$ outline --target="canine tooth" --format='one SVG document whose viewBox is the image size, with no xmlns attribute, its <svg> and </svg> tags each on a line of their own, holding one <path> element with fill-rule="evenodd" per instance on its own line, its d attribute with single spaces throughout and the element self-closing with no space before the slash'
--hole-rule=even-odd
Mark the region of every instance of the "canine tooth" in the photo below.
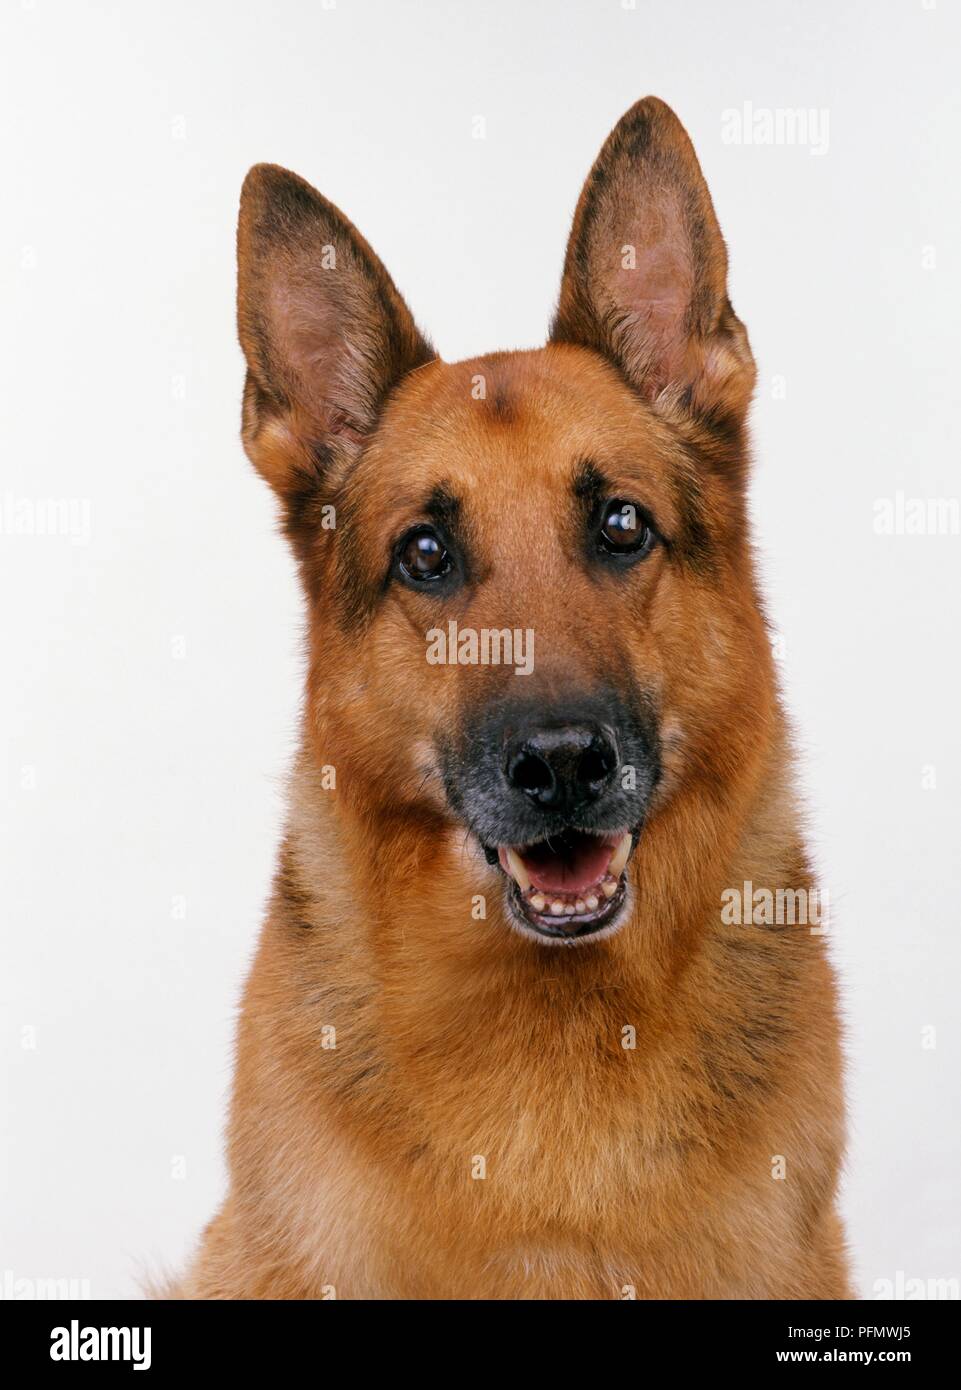
<svg viewBox="0 0 961 1390">
<path fill-rule="evenodd" d="M 593 912 L 599 906 L 599 899 L 593 893 L 585 899 L 585 905 L 588 910 Z"/>
<path fill-rule="evenodd" d="M 564 906 L 563 902 L 559 900 L 555 900 L 550 905 L 550 911 L 552 915 L 563 915 L 564 911 Z"/>
<path fill-rule="evenodd" d="M 631 832 L 626 832 L 617 845 L 608 867 L 608 873 L 616 880 L 622 872 L 626 864 L 631 849 L 632 837 Z"/>
<path fill-rule="evenodd" d="M 581 899 L 577 899 L 575 903 L 575 908 L 577 913 L 583 913 L 586 911 L 587 907 L 585 900 Z"/>
<path fill-rule="evenodd" d="M 506 860 L 511 873 L 517 882 L 522 892 L 527 891 L 531 886 L 531 880 L 521 859 L 514 849 L 508 848 L 506 852 Z"/>
<path fill-rule="evenodd" d="M 529 900 L 531 907 L 537 912 L 543 912 L 547 905 L 545 897 L 541 893 L 536 893 Z"/>
<path fill-rule="evenodd" d="M 608 877 L 601 883 L 601 889 L 605 897 L 609 899 L 612 898 L 617 890 L 617 881 L 612 878 Z"/>
</svg>

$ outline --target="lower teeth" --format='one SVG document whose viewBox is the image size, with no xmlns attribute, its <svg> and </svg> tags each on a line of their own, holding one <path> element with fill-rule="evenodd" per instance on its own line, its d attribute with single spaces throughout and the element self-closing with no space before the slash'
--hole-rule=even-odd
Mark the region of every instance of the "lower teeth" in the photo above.
<svg viewBox="0 0 961 1390">
<path fill-rule="evenodd" d="M 534 891 L 527 900 L 529 906 L 540 915 L 548 911 L 550 915 L 557 917 L 564 915 L 582 915 L 587 912 L 595 912 L 601 903 L 596 893 L 592 893 L 584 898 L 578 898 L 574 901 L 557 898 L 549 900 L 541 891 Z M 599 885 L 600 891 L 605 899 L 611 900 L 618 889 L 618 880 L 609 874 Z"/>
</svg>

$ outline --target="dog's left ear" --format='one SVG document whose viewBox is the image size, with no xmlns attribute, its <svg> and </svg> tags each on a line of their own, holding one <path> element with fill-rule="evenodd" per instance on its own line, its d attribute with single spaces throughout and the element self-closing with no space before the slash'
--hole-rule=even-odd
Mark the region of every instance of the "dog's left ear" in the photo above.
<svg viewBox="0 0 961 1390">
<path fill-rule="evenodd" d="M 690 140 L 673 111 L 657 98 L 647 97 L 625 114 L 607 139 L 579 197 L 567 250 L 559 304 L 551 334 L 552 341 L 575 343 L 596 350 L 615 362 L 631 385 L 647 400 L 664 408 L 682 408 L 726 428 L 739 427 L 746 413 L 755 381 L 755 368 L 745 329 L 734 314 L 727 296 L 727 254 L 709 193 Z"/>
</svg>

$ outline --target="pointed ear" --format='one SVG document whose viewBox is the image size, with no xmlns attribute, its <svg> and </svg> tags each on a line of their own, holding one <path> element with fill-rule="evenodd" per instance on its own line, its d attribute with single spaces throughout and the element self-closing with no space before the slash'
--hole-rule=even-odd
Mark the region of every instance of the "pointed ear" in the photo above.
<svg viewBox="0 0 961 1390">
<path fill-rule="evenodd" d="M 238 233 L 238 327 L 248 369 L 243 416 L 243 438 L 248 455 L 282 498 L 298 492 L 334 458 L 356 454 L 375 425 L 382 400 L 403 375 L 435 357 L 382 264 L 348 219 L 301 178 L 274 165 L 252 167 L 242 187 Z"/>
<path fill-rule="evenodd" d="M 683 408 L 720 426 L 737 427 L 743 422 L 753 389 L 755 369 L 745 329 L 734 314 L 727 296 L 727 254 L 711 199 L 690 140 L 673 111 L 657 98 L 647 97 L 626 113 L 609 136 L 581 192 L 568 245 L 559 304 L 551 335 L 553 341 L 572 342 L 594 349 L 615 362 L 631 385 L 649 401 L 665 408 Z"/>
</svg>

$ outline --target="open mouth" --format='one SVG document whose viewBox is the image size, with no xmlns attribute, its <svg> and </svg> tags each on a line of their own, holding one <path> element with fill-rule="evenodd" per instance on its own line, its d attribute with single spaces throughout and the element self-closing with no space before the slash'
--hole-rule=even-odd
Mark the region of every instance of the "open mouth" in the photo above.
<svg viewBox="0 0 961 1390">
<path fill-rule="evenodd" d="M 524 925 L 543 936 L 557 940 L 569 940 L 592 935 L 613 924 L 620 912 L 626 897 L 625 870 L 637 837 L 630 830 L 606 836 L 570 828 L 532 845 L 498 848 L 497 856 L 502 869 L 512 881 L 510 893 L 511 904 Z"/>
</svg>

